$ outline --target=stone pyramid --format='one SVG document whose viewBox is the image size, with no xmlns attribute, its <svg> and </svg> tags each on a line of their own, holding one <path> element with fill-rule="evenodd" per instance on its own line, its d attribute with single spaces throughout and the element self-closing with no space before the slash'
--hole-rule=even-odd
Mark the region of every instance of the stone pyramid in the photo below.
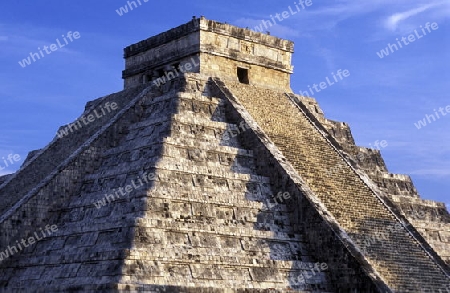
<svg viewBox="0 0 450 293">
<path fill-rule="evenodd" d="M 71 124 L 61 127 L 55 139 L 43 149 L 31 152 L 19 172 L 0 178 L 0 292 L 331 292 L 450 292 L 449 264 L 450 260 L 450 216 L 443 204 L 420 199 L 409 176 L 389 173 L 378 151 L 355 146 L 348 124 L 327 120 L 314 99 L 293 94 L 290 88 L 292 42 L 263 34 L 206 19 L 202 17 L 125 48 L 124 90 L 88 103 L 82 116 Z"/>
</svg>

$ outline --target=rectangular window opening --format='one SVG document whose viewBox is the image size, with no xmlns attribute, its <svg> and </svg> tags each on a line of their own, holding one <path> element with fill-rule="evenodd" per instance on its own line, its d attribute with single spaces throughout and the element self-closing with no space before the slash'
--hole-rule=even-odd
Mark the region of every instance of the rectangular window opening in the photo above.
<svg viewBox="0 0 450 293">
<path fill-rule="evenodd" d="M 237 70 L 237 74 L 239 82 L 245 84 L 249 84 L 249 79 L 248 72 L 249 70 L 247 69 L 238 67 Z"/>
</svg>

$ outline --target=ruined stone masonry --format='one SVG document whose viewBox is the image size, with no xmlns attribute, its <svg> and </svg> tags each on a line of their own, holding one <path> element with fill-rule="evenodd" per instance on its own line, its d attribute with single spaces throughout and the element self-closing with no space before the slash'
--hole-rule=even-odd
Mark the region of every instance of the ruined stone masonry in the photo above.
<svg viewBox="0 0 450 293">
<path fill-rule="evenodd" d="M 450 292 L 450 216 L 443 204 L 421 199 L 408 175 L 389 174 L 379 151 L 356 146 L 348 124 L 326 119 L 315 99 L 294 95 L 290 89 L 291 61 L 293 42 L 206 19 L 202 17 L 125 48 L 124 90 L 88 103 L 81 117 L 88 117 L 103 105 L 115 103 L 117 109 L 66 135 L 58 136 L 43 149 L 31 152 L 19 172 L 0 178 L 0 292 L 272 292 L 368 292 Z M 27 246 L 20 244 L 45 227 L 58 227 L 53 233 Z"/>
</svg>

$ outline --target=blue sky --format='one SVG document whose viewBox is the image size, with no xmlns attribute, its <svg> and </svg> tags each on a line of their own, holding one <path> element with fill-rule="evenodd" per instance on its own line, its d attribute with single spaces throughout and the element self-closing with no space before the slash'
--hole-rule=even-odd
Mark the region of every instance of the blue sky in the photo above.
<svg viewBox="0 0 450 293">
<path fill-rule="evenodd" d="M 418 129 L 414 124 L 437 111 L 450 105 L 450 52 L 450 2 L 438 0 L 374 0 L 358 1 L 354 0 L 312 1 L 312 5 L 293 14 L 267 29 L 273 35 L 295 41 L 294 66 L 291 87 L 296 94 L 330 78 L 340 69 L 349 71 L 349 76 L 313 95 L 318 101 L 328 118 L 349 123 L 357 144 L 364 146 L 374 145 L 376 140 L 386 140 L 389 145 L 381 150 L 390 172 L 410 174 L 423 198 L 450 203 L 450 113 L 439 114 L 439 118 Z M 17 0 L 4 2 L 0 15 L 0 166 L 0 174 L 15 172 L 29 151 L 43 147 L 53 139 L 59 126 L 74 121 L 82 112 L 86 102 L 122 89 L 121 72 L 124 66 L 122 49 L 126 46 L 189 21 L 194 15 L 251 28 L 283 11 L 295 10 L 295 1 L 167 1 L 159 2 L 140 0 L 142 4 L 121 16 L 115 11 L 128 3 L 120 0 L 96 1 Z M 31 53 L 62 39 L 70 31 L 80 33 L 80 37 L 24 68 L 18 64 Z M 396 38 L 407 37 L 416 30 L 421 37 L 381 58 L 376 54 L 391 44 L 397 44 Z M 6 167 L 2 159 L 10 154 L 20 154 L 22 160 Z M 428 22 L 437 24 L 438 28 L 424 34 L 422 30 Z"/>
</svg>

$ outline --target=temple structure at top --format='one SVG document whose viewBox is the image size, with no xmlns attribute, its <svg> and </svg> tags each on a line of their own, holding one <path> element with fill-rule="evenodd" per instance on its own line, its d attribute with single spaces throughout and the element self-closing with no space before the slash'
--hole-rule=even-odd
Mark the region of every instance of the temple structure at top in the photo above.
<svg viewBox="0 0 450 293">
<path fill-rule="evenodd" d="M 227 80 L 234 79 L 244 83 L 274 88 L 280 90 L 290 91 L 290 76 L 293 71 L 291 60 L 294 44 L 290 41 L 264 34 L 207 19 L 203 17 L 193 19 L 187 23 L 127 47 L 124 49 L 125 69 L 122 74 L 125 81 L 125 88 L 131 87 L 157 80 L 158 78 L 171 79 L 183 72 L 190 72 L 219 77 Z"/>
</svg>

